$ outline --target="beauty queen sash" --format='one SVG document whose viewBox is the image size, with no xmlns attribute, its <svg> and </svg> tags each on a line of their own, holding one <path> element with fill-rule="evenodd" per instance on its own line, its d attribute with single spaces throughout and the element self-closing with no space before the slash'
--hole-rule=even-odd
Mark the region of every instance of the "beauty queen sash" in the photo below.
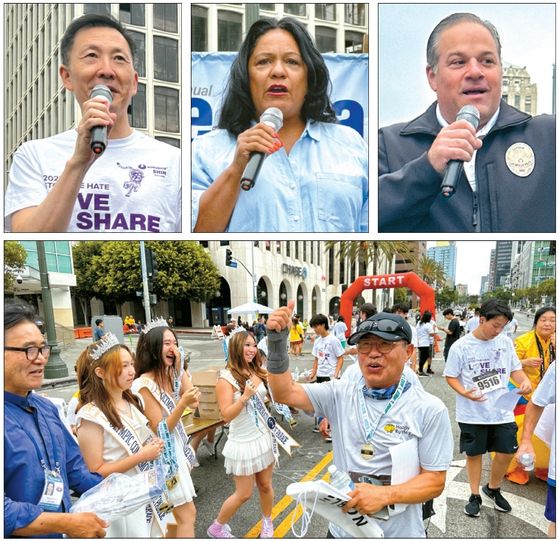
<svg viewBox="0 0 559 541">
<path fill-rule="evenodd" d="M 291 456 L 291 447 L 301 446 L 276 422 L 274 417 L 270 415 L 258 391 L 248 402 L 255 425 L 259 427 L 260 422 L 272 434 L 272 441 L 274 454 L 277 463 L 278 452 L 277 445 L 279 443 L 286 453 Z M 222 377 L 232 384 L 236 389 L 240 391 L 240 387 L 235 379 L 229 371 L 222 371 Z"/>
<path fill-rule="evenodd" d="M 123 428 L 119 429 L 112 425 L 98 407 L 91 402 L 80 409 L 79 415 L 86 419 L 98 424 L 120 444 L 130 456 L 136 453 L 143 447 L 143 443 L 138 435 L 131 425 L 128 419 L 124 416 L 120 417 L 123 424 Z M 158 524 L 163 536 L 165 535 L 167 524 L 171 522 L 170 517 L 176 520 L 172 514 L 165 511 L 171 507 L 163 493 L 147 505 L 145 509 L 148 526 L 151 533 L 154 522 Z M 152 464 L 149 461 L 138 464 L 135 468 L 138 473 L 144 472 L 152 468 Z"/>
<path fill-rule="evenodd" d="M 176 407 L 176 405 L 172 397 L 163 390 L 153 381 L 151 379 L 142 377 L 135 381 L 134 389 L 136 393 L 136 390 L 143 386 L 147 387 L 148 389 L 160 403 L 165 411 L 167 412 L 167 416 L 171 415 Z M 191 438 L 186 433 L 181 420 L 180 419 L 175 428 L 177 431 L 182 444 L 185 457 L 186 457 L 191 469 L 194 467 L 195 459 L 195 454 L 189 443 Z"/>
</svg>

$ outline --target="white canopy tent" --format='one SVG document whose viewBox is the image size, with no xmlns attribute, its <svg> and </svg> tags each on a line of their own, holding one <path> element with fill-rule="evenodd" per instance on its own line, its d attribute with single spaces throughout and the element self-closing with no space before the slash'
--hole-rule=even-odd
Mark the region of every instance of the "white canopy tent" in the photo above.
<svg viewBox="0 0 559 541">
<path fill-rule="evenodd" d="M 232 315 L 251 315 L 253 320 L 256 314 L 267 314 L 272 313 L 275 309 L 253 302 L 249 302 L 242 305 L 230 309 L 226 312 Z"/>
</svg>

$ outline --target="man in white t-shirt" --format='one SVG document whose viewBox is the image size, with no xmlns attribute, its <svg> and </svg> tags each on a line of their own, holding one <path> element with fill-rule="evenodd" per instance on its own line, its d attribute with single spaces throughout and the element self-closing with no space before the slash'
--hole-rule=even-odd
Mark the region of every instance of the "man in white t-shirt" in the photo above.
<svg viewBox="0 0 559 541">
<path fill-rule="evenodd" d="M 556 404 L 556 364 L 554 361 L 545 373 L 543 378 L 532 395 L 532 399 L 529 401 L 525 411 L 523 432 L 519 448 L 516 454 L 516 460 L 520 464 L 520 457 L 525 453 L 531 454 L 535 464 L 536 456 L 532 444 L 532 436 L 545 407 L 552 404 Z M 554 422 L 551 440 L 551 451 L 549 465 L 548 480 L 548 488 L 544 515 L 550 522 L 548 533 L 548 538 L 556 538 L 556 472 L 555 468 L 556 452 L 556 431 Z"/>
<path fill-rule="evenodd" d="M 518 325 L 518 321 L 514 318 L 514 314 L 513 312 L 513 317 L 511 321 L 507 323 L 503 332 L 505 333 L 507 337 L 513 341 L 514 341 L 514 336 L 517 330 Z"/>
<path fill-rule="evenodd" d="M 466 334 L 470 334 L 469 333 L 474 331 L 479 325 L 479 318 L 480 310 L 479 308 L 475 308 L 474 312 L 474 316 L 469 319 L 466 324 Z"/>
<path fill-rule="evenodd" d="M 317 382 L 320 383 L 334 379 L 338 379 L 343 363 L 344 350 L 338 338 L 329 331 L 329 325 L 328 318 L 322 314 L 316 314 L 311 320 L 309 324 L 316 334 L 318 338 L 315 339 L 313 347 L 312 354 L 315 357 L 312 371 L 308 378 L 310 381 L 317 375 Z"/>
<path fill-rule="evenodd" d="M 343 348 L 345 349 L 346 343 L 346 338 L 345 334 L 348 329 L 345 323 L 345 318 L 339 314 L 337 322 L 334 325 L 332 331 L 339 340 Z"/>
<path fill-rule="evenodd" d="M 497 399 L 508 392 L 509 377 L 519 385 L 519 394 L 531 393 L 531 382 L 523 372 L 512 342 L 502 332 L 507 322 L 512 319 L 512 313 L 506 302 L 491 298 L 483 303 L 480 310 L 479 326 L 471 333 L 460 339 L 451 346 L 444 373 L 448 383 L 456 392 L 456 419 L 460 427 L 460 452 L 466 452 L 466 467 L 471 491 L 471 495 L 464 511 L 468 516 L 479 517 L 482 501 L 479 492 L 482 470 L 482 459 L 485 452 L 495 452 L 491 467 L 489 482 L 482 488 L 483 492 L 494 501 L 495 509 L 502 512 L 510 512 L 512 508 L 500 492 L 500 484 L 517 449 L 517 426 L 512 409 L 506 410 L 500 409 L 496 404 Z"/>
<path fill-rule="evenodd" d="M 86 232 L 109 231 L 134 232 L 181 232 L 181 187 L 180 150 L 174 146 L 158 141 L 135 130 L 129 125 L 128 112 L 132 97 L 137 93 L 138 75 L 134 69 L 136 47 L 134 39 L 118 21 L 107 15 L 88 14 L 71 21 L 59 45 L 63 64 L 59 70 L 64 87 L 74 94 L 83 115 L 76 128 L 45 139 L 25 142 L 15 153 L 10 171 L 5 201 L 5 226 L 7 230 L 17 232 Z M 98 154 L 91 149 L 92 128 L 105 127 L 107 133 L 106 150 Z M 111 105 L 104 97 L 89 97 L 97 84 L 108 88 L 113 98 Z"/>
<path fill-rule="evenodd" d="M 268 319 L 267 328 L 270 350 L 268 361 L 268 380 L 274 396 L 282 402 L 328 418 L 331 422 L 333 446 L 333 462 L 339 470 L 349 472 L 356 481 L 356 487 L 348 493 L 349 501 L 342 509 L 345 513 L 353 508 L 362 515 L 376 513 L 388 506 L 395 506 L 388 521 L 373 520 L 383 530 L 385 537 L 425 537 L 421 504 L 440 495 L 444 488 L 446 473 L 452 460 L 453 442 L 448 411 L 440 399 L 425 392 L 421 385 L 412 385 L 402 376 L 406 362 L 413 350 L 411 328 L 402 317 L 394 314 L 380 313 L 361 323 L 347 341 L 352 345 L 357 345 L 359 361 L 364 383 L 345 380 L 335 380 L 319 385 L 294 383 L 289 372 L 289 357 L 283 353 L 294 301 L 290 301 L 287 306 L 276 310 Z M 401 461 L 392 463 L 391 449 L 402 444 L 411 448 L 406 451 L 406 465 L 416 464 L 419 474 L 403 482 L 391 484 L 392 476 L 403 465 Z M 330 522 L 330 537 L 348 537 L 347 532 Z M 374 484 L 383 481 L 383 486 Z"/>
</svg>

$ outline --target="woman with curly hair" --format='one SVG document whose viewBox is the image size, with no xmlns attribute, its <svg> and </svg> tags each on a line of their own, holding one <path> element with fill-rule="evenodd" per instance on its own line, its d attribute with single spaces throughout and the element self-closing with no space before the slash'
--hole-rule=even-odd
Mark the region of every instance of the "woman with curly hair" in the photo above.
<svg viewBox="0 0 559 541">
<path fill-rule="evenodd" d="M 234 538 L 227 523 L 242 505 L 251 498 L 255 481 L 259 492 L 263 518 L 260 538 L 272 538 L 274 530 L 271 518 L 274 496 L 272 485 L 272 476 L 274 464 L 274 455 L 271 434 L 266 426 L 254 416 L 255 408 L 248 406 L 250 400 L 256 400 L 256 393 L 264 401 L 267 395 L 267 373 L 261 366 L 261 361 L 254 337 L 249 332 L 241 331 L 233 335 L 229 342 L 229 359 L 225 369 L 221 373 L 216 388 L 220 408 L 224 420 L 230 423 L 229 436 L 223 451 L 226 473 L 233 475 L 236 490 L 223 504 L 217 518 L 207 530 L 208 535 L 213 538 Z"/>
<path fill-rule="evenodd" d="M 166 480 L 169 501 L 174 505 L 173 512 L 178 524 L 176 537 L 194 537 L 194 526 L 196 514 L 193 498 L 196 496 L 190 473 L 196 459 L 181 421 L 181 417 L 187 406 L 196 407 L 200 392 L 191 382 L 184 368 L 176 334 L 163 319 L 151 323 L 142 331 L 137 345 L 136 362 L 136 372 L 140 376 L 134 383 L 133 389 L 141 395 L 145 404 L 145 410 L 151 429 L 165 441 L 165 462 L 169 469 Z"/>
<path fill-rule="evenodd" d="M 150 467 L 149 462 L 157 459 L 163 451 L 163 441 L 152 436 L 141 400 L 131 390 L 135 374 L 133 358 L 128 347 L 119 343 L 114 335 L 106 334 L 102 340 L 94 343 L 81 353 L 77 363 L 78 384 L 80 389 L 80 399 L 77 409 L 75 422 L 78 440 L 86 465 L 92 471 L 98 471 L 104 478 L 113 473 L 121 473 L 132 476 Z M 162 528 L 148 522 L 145 506 L 122 518 L 111 521 L 110 526 L 106 529 L 107 537 L 158 537 L 162 536 Z M 124 430 L 132 437 L 125 439 L 121 438 Z"/>
<path fill-rule="evenodd" d="M 331 82 L 325 62 L 305 27 L 295 19 L 286 17 L 281 19 L 261 18 L 252 25 L 233 63 L 221 110 L 217 129 L 194 139 L 192 150 L 192 227 L 195 232 L 283 231 L 298 232 L 368 232 L 368 150 L 363 138 L 353 129 L 338 123 L 330 97 Z M 241 184 L 250 156 L 256 152 L 264 157 L 257 183 L 247 191 L 241 191 Z M 270 120 L 281 118 L 275 128 L 265 122 L 261 115 L 275 109 Z"/>
</svg>

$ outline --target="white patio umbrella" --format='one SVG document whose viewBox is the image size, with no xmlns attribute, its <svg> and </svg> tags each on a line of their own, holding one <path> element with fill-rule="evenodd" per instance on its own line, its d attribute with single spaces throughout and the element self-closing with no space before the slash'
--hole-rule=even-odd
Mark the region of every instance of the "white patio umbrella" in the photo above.
<svg viewBox="0 0 559 541">
<path fill-rule="evenodd" d="M 242 305 L 230 309 L 226 312 L 232 315 L 246 315 L 250 314 L 254 320 L 255 313 L 261 314 L 265 313 L 267 314 L 272 313 L 275 309 L 253 302 L 249 302 Z"/>
</svg>

